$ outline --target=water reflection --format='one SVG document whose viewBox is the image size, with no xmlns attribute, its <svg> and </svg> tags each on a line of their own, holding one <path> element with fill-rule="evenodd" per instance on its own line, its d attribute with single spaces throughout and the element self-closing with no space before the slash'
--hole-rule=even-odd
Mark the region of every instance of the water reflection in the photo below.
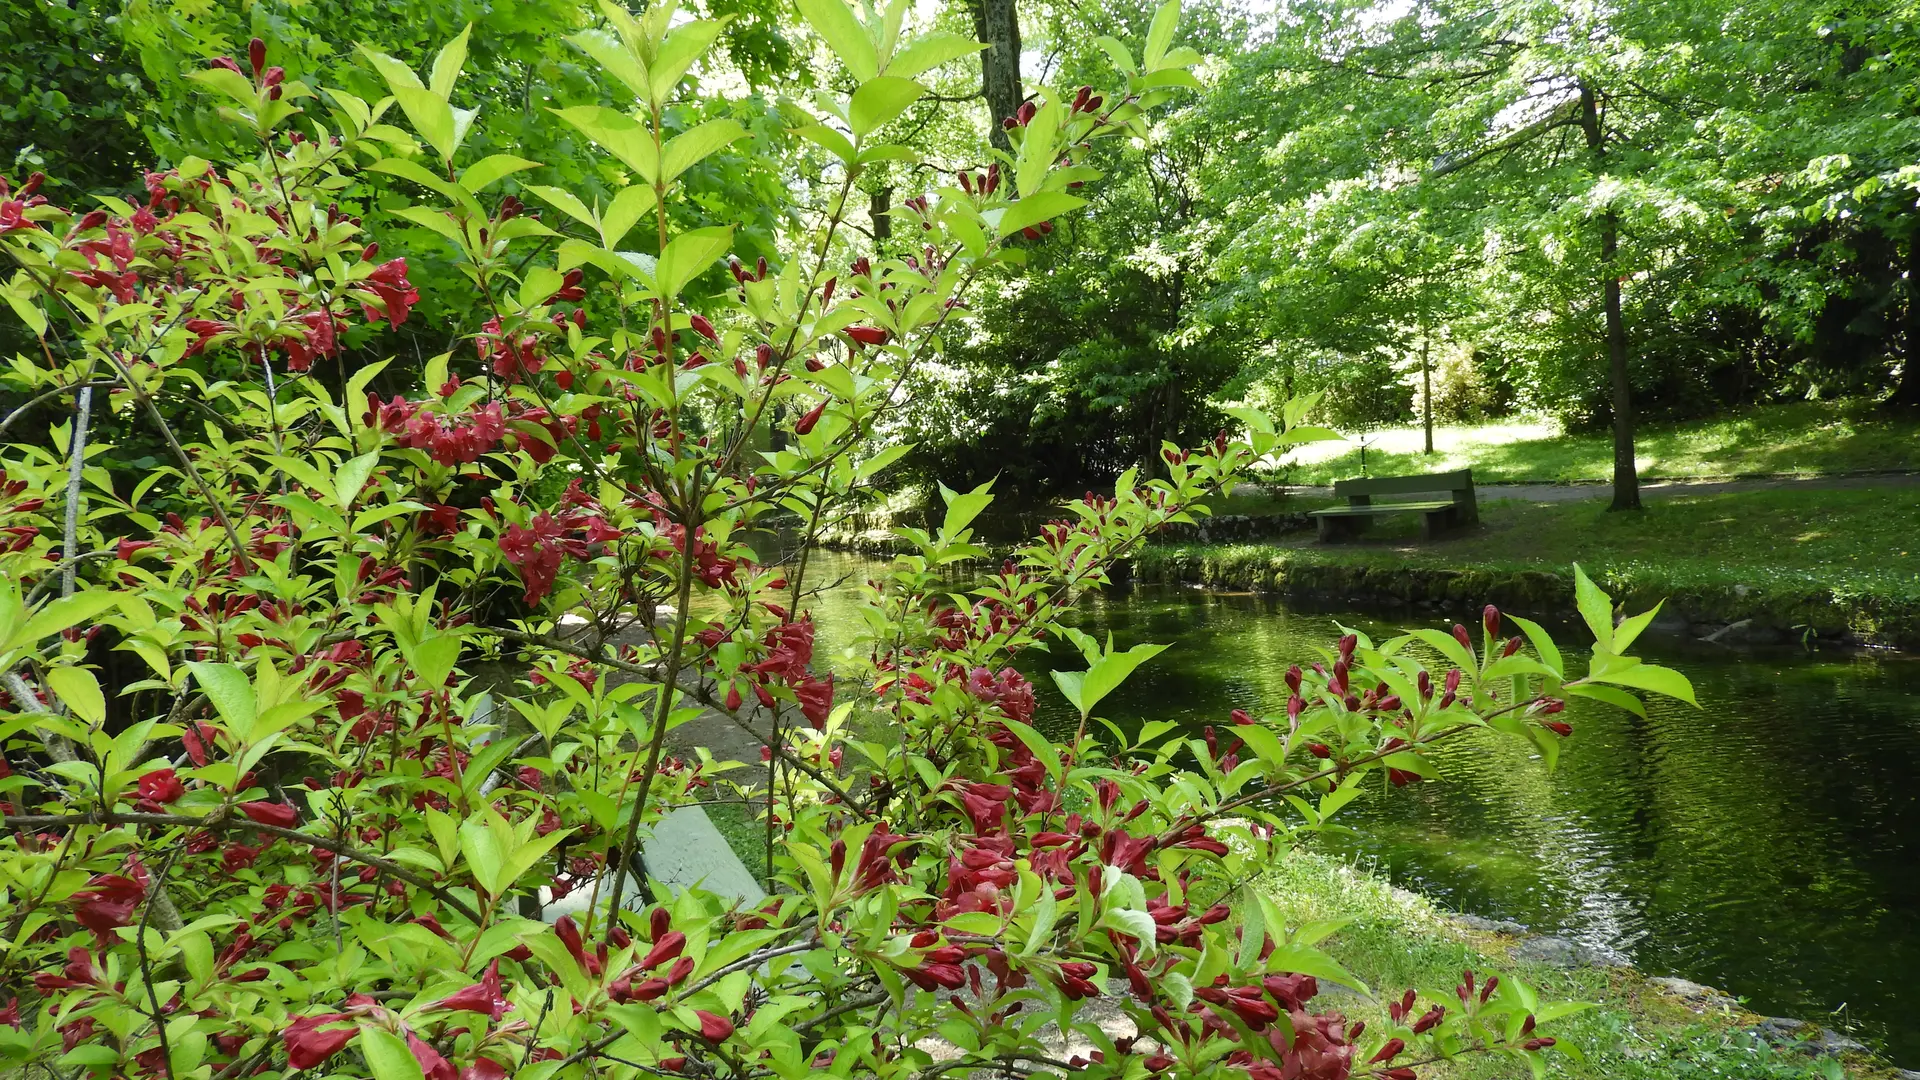
<svg viewBox="0 0 1920 1080">
<path fill-rule="evenodd" d="M 1855 1025 L 1906 1064 L 1920 1062 L 1920 1019 L 1902 1005 L 1920 992 L 1920 661 L 1911 658 L 1702 651 L 1647 643 L 1646 652 L 1687 671 L 1705 708 L 1654 701 L 1646 719 L 1582 701 L 1568 709 L 1576 731 L 1556 773 L 1547 774 L 1529 748 L 1508 740 L 1469 737 L 1437 751 L 1446 782 L 1363 799 L 1344 818 L 1356 834 L 1327 842 L 1338 850 L 1375 861 L 1395 879 L 1459 909 L 1521 922 L 1622 951 L 1649 973 L 1682 975 L 1745 995 L 1759 1011 Z M 1102 707 L 1117 722 L 1160 719 L 1224 725 L 1233 707 L 1274 713 L 1285 704 L 1284 670 L 1330 640 L 1335 619 L 1376 635 L 1421 621 L 1289 611 L 1268 598 L 1167 588 L 1086 600 L 1076 617 L 1088 630 L 1112 631 L 1119 643 L 1175 642 Z M 824 595 L 814 604 L 823 650 L 844 641 L 855 599 L 851 585 Z M 1056 692 L 1042 688 L 1039 727 L 1068 732 L 1074 719 Z M 835 576 L 862 566 L 842 557 L 822 568 Z M 1023 663 L 1044 687 L 1046 656 Z"/>
</svg>

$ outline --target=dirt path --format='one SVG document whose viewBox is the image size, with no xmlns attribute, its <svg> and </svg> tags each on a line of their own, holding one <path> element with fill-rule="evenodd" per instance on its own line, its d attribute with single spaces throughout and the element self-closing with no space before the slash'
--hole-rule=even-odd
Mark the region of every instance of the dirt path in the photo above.
<svg viewBox="0 0 1920 1080">
<path fill-rule="evenodd" d="M 1665 480 L 1643 481 L 1640 488 L 1643 498 L 1650 499 L 1682 495 L 1705 495 L 1772 490 L 1841 490 L 1884 489 L 1891 493 L 1920 491 L 1920 473 L 1887 474 L 1821 477 L 1784 477 L 1707 481 Z M 1476 484 L 1477 497 L 1484 501 L 1507 499 L 1535 502 L 1565 502 L 1611 497 L 1611 485 L 1606 483 L 1579 483 L 1575 484 Z M 1332 498 L 1332 487 L 1293 487 L 1278 490 L 1305 497 Z"/>
</svg>

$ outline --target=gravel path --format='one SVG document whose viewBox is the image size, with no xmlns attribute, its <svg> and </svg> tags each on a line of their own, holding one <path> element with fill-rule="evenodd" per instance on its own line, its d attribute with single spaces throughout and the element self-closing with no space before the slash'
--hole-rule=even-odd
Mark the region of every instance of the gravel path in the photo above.
<svg viewBox="0 0 1920 1080">
<path fill-rule="evenodd" d="M 1704 495 L 1771 490 L 1840 490 L 1883 489 L 1893 493 L 1920 490 L 1920 472 L 1883 474 L 1815 477 L 1783 477 L 1702 481 L 1672 480 L 1643 481 L 1640 489 L 1643 498 L 1651 499 L 1679 495 Z M 1535 502 L 1564 502 L 1611 497 L 1611 484 L 1597 482 L 1572 484 L 1476 484 L 1476 493 L 1481 500 L 1511 499 Z M 1279 490 L 1306 497 L 1332 498 L 1332 487 L 1294 487 Z"/>
</svg>

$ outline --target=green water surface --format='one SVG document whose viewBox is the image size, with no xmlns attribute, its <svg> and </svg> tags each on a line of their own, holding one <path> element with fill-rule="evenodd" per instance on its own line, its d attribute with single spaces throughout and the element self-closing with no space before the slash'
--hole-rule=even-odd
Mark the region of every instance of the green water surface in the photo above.
<svg viewBox="0 0 1920 1080">
<path fill-rule="evenodd" d="M 1900 1064 L 1920 1063 L 1920 658 L 1836 653 L 1749 652 L 1648 640 L 1639 652 L 1684 670 L 1704 708 L 1652 700 L 1647 718 L 1579 701 L 1566 714 L 1575 727 L 1557 770 L 1549 774 L 1531 749 L 1508 740 L 1470 736 L 1435 750 L 1445 781 L 1363 798 L 1342 816 L 1355 833 L 1326 842 L 1451 907 L 1618 950 L 1650 975 L 1676 974 L 1742 995 L 1754 1010 L 1844 1027 L 1881 1046 Z M 1161 718 L 1226 729 L 1232 708 L 1270 714 L 1285 706 L 1284 671 L 1333 637 L 1336 620 L 1381 636 L 1412 625 L 1446 625 L 1435 616 L 1292 611 L 1270 597 L 1146 587 L 1087 598 L 1075 614 L 1079 624 L 1125 644 L 1173 643 L 1102 706 L 1102 713 L 1123 724 Z M 829 556 L 822 581 L 854 576 L 814 604 L 825 650 L 850 626 L 853 583 L 871 571 L 861 560 Z M 1035 656 L 1025 663 L 1041 697 L 1040 727 L 1070 731 L 1073 718 Z M 1569 627 L 1561 639 L 1570 647 L 1582 638 Z"/>
</svg>

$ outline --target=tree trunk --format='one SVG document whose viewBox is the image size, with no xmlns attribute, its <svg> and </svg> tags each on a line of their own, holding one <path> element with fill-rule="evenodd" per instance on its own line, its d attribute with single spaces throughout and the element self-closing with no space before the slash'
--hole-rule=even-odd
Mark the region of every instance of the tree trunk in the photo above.
<svg viewBox="0 0 1920 1080">
<path fill-rule="evenodd" d="M 1900 381 L 1888 402 L 1889 406 L 1904 409 L 1920 409 L 1920 228 L 1908 241 L 1907 264 L 1905 279 L 1906 293 L 1903 323 L 1902 370 Z"/>
<path fill-rule="evenodd" d="M 1021 45 L 1015 0 L 968 0 L 973 13 L 977 40 L 990 46 L 981 54 L 982 90 L 989 110 L 989 136 L 992 146 L 1011 153 L 1011 143 L 1001 121 L 1016 114 L 1024 97 L 1020 72 Z"/>
<path fill-rule="evenodd" d="M 1627 345 L 1621 306 L 1620 276 L 1617 264 L 1619 221 L 1617 213 L 1609 209 L 1600 217 L 1600 273 L 1602 280 L 1614 441 L 1613 498 L 1610 511 L 1641 509 L 1634 443 L 1634 419 L 1627 359 Z M 1596 94 L 1584 81 L 1580 86 L 1581 122 L 1596 179 L 1603 173 L 1605 143 Z"/>
<path fill-rule="evenodd" d="M 1423 331 L 1421 358 L 1421 367 L 1423 382 L 1423 406 L 1424 452 L 1429 456 L 1434 454 L 1432 385 L 1430 361 L 1430 334 Z"/>
<path fill-rule="evenodd" d="M 870 199 L 870 217 L 872 224 L 873 238 L 878 245 L 891 237 L 891 211 L 890 206 L 893 190 L 892 186 L 885 186 L 872 193 Z"/>
</svg>

